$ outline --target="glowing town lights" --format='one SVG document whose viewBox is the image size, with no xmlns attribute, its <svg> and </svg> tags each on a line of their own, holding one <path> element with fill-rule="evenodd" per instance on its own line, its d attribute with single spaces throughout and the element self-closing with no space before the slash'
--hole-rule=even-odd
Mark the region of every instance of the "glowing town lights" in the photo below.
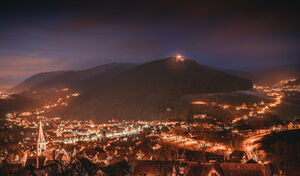
<svg viewBox="0 0 300 176">
<path fill-rule="evenodd" d="M 200 105 L 208 104 L 206 102 L 200 101 L 193 101 L 195 102 L 191 102 L 191 104 Z"/>
<path fill-rule="evenodd" d="M 55 92 L 59 93 L 57 97 L 46 104 L 31 111 L 27 112 L 12 112 L 6 114 L 7 128 L 12 128 L 19 126 L 25 129 L 38 131 L 39 127 L 39 120 L 40 118 L 45 126 L 44 131 L 45 139 L 49 141 L 49 145 L 46 149 L 51 149 L 62 144 L 77 145 L 80 150 L 85 148 L 91 147 L 88 142 L 95 142 L 104 139 L 108 139 L 108 144 L 102 148 L 111 147 L 120 150 L 121 145 L 112 145 L 116 142 L 129 141 L 133 139 L 137 147 L 142 144 L 138 134 L 142 132 L 146 129 L 151 133 L 147 136 L 157 140 L 156 145 L 153 141 L 152 150 L 158 150 L 164 142 L 179 148 L 185 148 L 189 150 L 202 151 L 204 146 L 208 152 L 229 156 L 234 149 L 228 147 L 232 145 L 225 140 L 219 143 L 215 140 L 211 141 L 210 137 L 204 138 L 198 138 L 197 133 L 188 133 L 188 130 L 198 126 L 198 123 L 190 123 L 188 124 L 184 121 L 165 121 L 161 120 L 151 121 L 125 121 L 111 120 L 107 123 L 97 123 L 91 120 L 66 120 L 60 117 L 47 117 L 47 114 L 58 107 L 67 106 L 74 98 L 81 94 L 76 92 L 64 92 L 60 89 Z M 273 132 L 295 129 L 300 129 L 300 123 L 291 122 L 287 125 L 275 125 L 265 128 L 248 131 L 236 128 L 235 123 L 252 119 L 264 118 L 264 112 L 272 112 L 273 108 L 283 103 L 285 96 L 289 96 L 289 92 L 300 91 L 300 86 L 296 87 L 277 84 L 276 87 L 254 86 L 257 92 L 260 89 L 261 98 L 265 101 L 249 102 L 248 101 L 239 105 L 228 104 L 218 104 L 215 102 L 194 101 L 189 103 L 196 107 L 200 105 L 215 107 L 226 110 L 236 112 L 231 124 L 229 123 L 221 127 L 223 121 L 218 121 L 213 124 L 209 122 L 201 124 L 201 128 L 205 128 L 217 132 L 224 129 L 228 130 L 231 129 L 231 135 L 236 136 L 240 136 L 245 139 L 241 144 L 241 149 L 246 153 L 247 158 L 255 160 L 260 163 L 269 163 L 269 161 L 265 161 L 265 153 L 261 149 L 261 140 L 264 136 Z M 33 141 L 38 138 L 37 133 L 28 133 L 19 144 L 22 149 L 31 145 Z M 193 115 L 193 119 L 202 119 L 217 120 L 214 115 L 201 112 Z M 133 145 L 125 152 L 135 152 Z M 173 61 L 177 58 L 182 60 L 182 55 L 177 55 Z M 113 153 L 110 158 L 117 154 Z M 171 107 L 169 111 L 174 111 Z M 20 133 L 25 136 L 24 132 Z M 224 135 L 222 139 L 226 139 Z M 169 130 L 162 130 L 167 128 Z"/>
<path fill-rule="evenodd" d="M 63 91 L 68 91 L 69 89 L 68 88 L 64 88 L 64 89 L 61 90 Z"/>
<path fill-rule="evenodd" d="M 223 105 L 223 109 L 227 109 L 231 106 L 228 105 Z"/>
<path fill-rule="evenodd" d="M 297 80 L 294 78 L 293 79 L 285 80 L 280 81 L 279 84 L 280 85 L 287 84 L 288 82 L 292 82 Z"/>
<path fill-rule="evenodd" d="M 238 121 L 242 119 L 243 118 L 234 118 L 236 119 L 232 120 L 232 123 L 236 123 Z"/>
<path fill-rule="evenodd" d="M 73 93 L 72 96 L 75 97 L 79 96 L 80 94 L 76 92 L 77 93 Z"/>
<path fill-rule="evenodd" d="M 192 138 L 188 138 L 183 136 L 180 136 L 172 134 L 166 134 L 164 133 L 157 136 L 159 137 L 165 141 L 167 141 L 179 146 L 182 145 L 186 146 L 184 147 L 189 147 L 189 146 L 195 149 L 200 148 L 204 145 L 208 147 L 209 149 L 209 151 L 224 151 L 229 152 L 227 151 L 232 151 L 232 149 L 219 143 L 211 143 L 206 141 L 200 140 L 196 140 Z"/>
<path fill-rule="evenodd" d="M 33 114 L 30 112 L 23 112 L 19 115 L 22 116 L 29 116 Z"/>
<path fill-rule="evenodd" d="M 0 92 L 0 93 L 0 99 L 10 99 L 12 94 L 14 93 L 7 94 L 2 92 Z"/>
<path fill-rule="evenodd" d="M 60 104 L 63 106 L 68 106 L 68 103 L 64 102 Z"/>
</svg>

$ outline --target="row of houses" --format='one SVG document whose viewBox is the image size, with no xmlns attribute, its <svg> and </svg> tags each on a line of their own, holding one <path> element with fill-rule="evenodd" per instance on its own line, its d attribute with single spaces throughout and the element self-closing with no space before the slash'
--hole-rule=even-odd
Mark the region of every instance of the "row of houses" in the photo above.
<svg viewBox="0 0 300 176">
<path fill-rule="evenodd" d="M 96 171 L 92 175 L 105 176 L 158 176 L 162 175 L 167 176 L 275 176 L 280 174 L 275 170 L 269 164 L 247 163 L 203 163 L 183 161 L 163 161 L 143 160 L 130 164 L 124 160 L 122 161 L 117 161 L 109 165 L 104 167 L 100 167 L 96 165 L 91 165 L 91 169 L 93 169 Z M 38 176 L 47 176 L 49 171 L 56 163 L 50 162 L 43 166 L 38 169 L 31 170 L 35 167 L 26 166 L 22 175 L 30 175 L 32 172 Z M 90 165 L 89 161 L 85 158 L 86 159 L 82 161 L 87 163 L 80 163 L 83 165 Z M 41 163 L 44 161 L 41 157 Z"/>
</svg>

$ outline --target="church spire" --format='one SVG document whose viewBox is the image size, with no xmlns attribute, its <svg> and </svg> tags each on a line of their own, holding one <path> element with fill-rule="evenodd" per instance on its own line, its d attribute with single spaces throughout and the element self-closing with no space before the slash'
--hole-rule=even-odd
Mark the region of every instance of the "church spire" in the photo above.
<svg viewBox="0 0 300 176">
<path fill-rule="evenodd" d="M 42 125 L 41 119 L 39 122 L 39 131 L 37 143 L 37 154 L 39 157 L 42 152 L 42 150 L 45 150 L 46 148 L 46 142 L 44 136 Z"/>
</svg>

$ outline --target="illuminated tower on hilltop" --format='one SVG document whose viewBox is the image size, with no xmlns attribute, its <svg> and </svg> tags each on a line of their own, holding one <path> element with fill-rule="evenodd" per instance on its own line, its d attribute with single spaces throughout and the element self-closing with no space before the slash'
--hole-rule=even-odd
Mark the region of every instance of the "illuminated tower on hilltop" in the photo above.
<svg viewBox="0 0 300 176">
<path fill-rule="evenodd" d="M 175 55 L 176 62 L 184 62 L 184 59 L 182 55 L 176 52 L 176 57 Z"/>
<path fill-rule="evenodd" d="M 37 143 L 37 156 L 41 156 L 39 155 L 43 152 L 41 151 L 46 149 L 46 142 L 44 136 L 42 125 L 42 123 L 40 120 L 39 125 L 39 131 Z"/>
</svg>

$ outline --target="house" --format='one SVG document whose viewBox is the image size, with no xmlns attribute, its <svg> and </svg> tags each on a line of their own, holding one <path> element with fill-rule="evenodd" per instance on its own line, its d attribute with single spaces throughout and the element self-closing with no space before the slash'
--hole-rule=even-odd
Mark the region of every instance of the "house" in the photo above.
<svg viewBox="0 0 300 176">
<path fill-rule="evenodd" d="M 224 157 L 225 159 L 224 155 L 221 155 L 208 152 L 205 152 L 205 159 L 207 163 L 211 163 L 220 162 L 220 163 L 224 162 Z"/>
<path fill-rule="evenodd" d="M 272 176 L 270 167 L 268 165 L 253 163 L 206 163 L 202 164 L 195 162 L 184 162 L 180 163 L 173 161 L 138 161 L 134 167 L 133 176 L 154 176 L 159 175 L 178 176 L 178 174 L 182 176 Z M 176 172 L 175 167 L 179 168 Z"/>
<path fill-rule="evenodd" d="M 221 163 L 220 166 L 225 176 L 265 176 L 271 176 L 271 170 L 269 166 L 269 165 L 253 163 Z"/>
<path fill-rule="evenodd" d="M 99 175 L 101 174 L 105 176 L 131 176 L 132 174 L 132 167 L 125 161 L 118 161 L 120 162 L 116 162 L 110 165 L 99 169 L 98 173 Z"/>
<path fill-rule="evenodd" d="M 25 165 L 25 169 L 27 167 L 32 167 L 39 168 L 44 166 L 46 162 L 47 161 L 45 156 L 41 156 L 37 157 L 38 156 L 35 156 L 27 158 Z"/>
<path fill-rule="evenodd" d="M 236 150 L 232 152 L 229 156 L 229 161 L 235 163 L 241 163 L 242 161 L 247 159 L 247 156 L 245 152 L 243 151 Z"/>
<path fill-rule="evenodd" d="M 219 170 L 220 169 L 216 169 L 212 168 L 213 164 L 199 164 L 196 162 L 192 162 L 160 161 L 141 161 L 137 162 L 134 168 L 134 172 L 133 175 L 136 176 L 155 176 L 159 175 L 176 176 L 180 175 L 181 176 L 198 176 L 209 175 L 210 171 L 212 174 L 216 170 L 218 170 L 216 173 L 219 173 Z"/>
<path fill-rule="evenodd" d="M 210 174 L 210 176 L 218 176 L 217 173 L 222 172 L 218 170 L 220 169 L 215 168 L 208 164 L 203 164 L 201 165 L 191 165 L 186 174 L 186 176 L 205 176 Z"/>
<path fill-rule="evenodd" d="M 294 122 L 294 128 L 299 129 L 300 127 L 300 119 L 296 119 Z"/>
<path fill-rule="evenodd" d="M 168 173 L 169 176 L 170 175 L 173 169 L 173 162 L 167 161 L 156 161 L 144 160 L 142 161 L 137 161 L 135 165 L 133 171 L 134 169 L 133 175 L 136 176 L 148 176 L 164 175 L 164 173 Z"/>
<path fill-rule="evenodd" d="M 294 129 L 294 125 L 291 121 L 287 126 L 287 127 L 289 130 Z"/>
<path fill-rule="evenodd" d="M 69 163 L 71 158 L 69 157 L 70 156 L 64 153 L 58 153 L 57 157 L 56 155 L 56 160 L 60 161 L 64 164 L 65 164 Z"/>
</svg>

